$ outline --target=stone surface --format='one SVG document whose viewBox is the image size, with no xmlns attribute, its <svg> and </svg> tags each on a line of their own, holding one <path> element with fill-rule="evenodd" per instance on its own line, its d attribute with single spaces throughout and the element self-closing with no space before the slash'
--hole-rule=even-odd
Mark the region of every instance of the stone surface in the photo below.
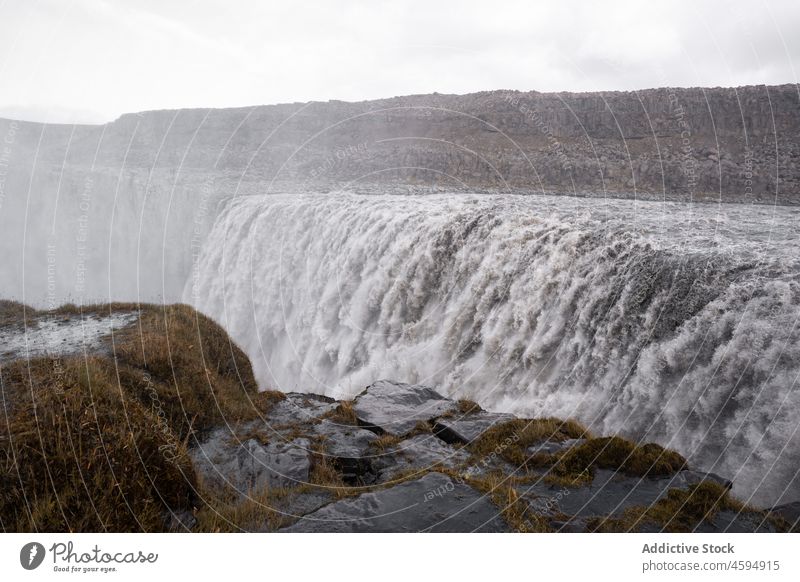
<svg viewBox="0 0 800 582">
<path fill-rule="evenodd" d="M 776 530 L 771 523 L 762 516 L 752 512 L 739 512 L 728 510 L 724 510 L 716 513 L 710 523 L 706 522 L 701 522 L 694 530 L 699 533 L 774 533 Z"/>
<path fill-rule="evenodd" d="M 586 439 L 569 439 L 562 441 L 543 441 L 543 442 L 532 446 L 527 449 L 526 452 L 529 457 L 537 454 L 555 454 L 561 452 L 574 446 L 583 443 Z"/>
<path fill-rule="evenodd" d="M 310 447 L 311 443 L 308 439 L 299 438 L 286 442 L 271 442 L 264 444 L 252 438 L 239 442 L 229 431 L 220 428 L 212 433 L 206 441 L 190 451 L 195 468 L 207 484 L 222 489 L 231 488 L 243 495 L 266 488 L 290 487 L 300 485 L 308 482 L 311 465 Z"/>
<path fill-rule="evenodd" d="M 792 525 L 796 525 L 800 524 L 800 501 L 799 501 L 789 503 L 776 506 L 770 509 L 771 512 L 782 518 Z"/>
<path fill-rule="evenodd" d="M 365 426 L 379 432 L 402 436 L 414 429 L 418 422 L 431 420 L 445 413 L 453 411 L 457 408 L 456 403 L 442 396 L 430 387 L 397 383 L 383 380 L 374 383 L 355 398 L 353 408 L 359 421 Z"/>
<path fill-rule="evenodd" d="M 442 418 L 436 421 L 434 430 L 439 437 L 449 443 L 469 443 L 473 441 L 486 431 L 496 425 L 514 419 L 514 415 L 483 412 L 457 416 L 451 418 Z"/>
<path fill-rule="evenodd" d="M 309 424 L 320 419 L 327 413 L 331 412 L 339 404 L 333 399 L 318 395 L 294 393 L 287 393 L 285 399 L 275 404 L 264 416 L 267 427 L 277 430 L 299 424 Z"/>
<path fill-rule="evenodd" d="M 499 515 L 499 510 L 484 496 L 470 487 L 453 481 L 445 475 L 438 473 L 429 473 L 422 478 L 377 491 L 363 494 L 355 498 L 341 500 L 323 507 L 281 531 L 292 532 L 499 532 L 509 531 L 508 526 Z"/>
<path fill-rule="evenodd" d="M 409 470 L 421 470 L 434 468 L 438 466 L 453 468 L 463 465 L 469 459 L 469 454 L 464 450 L 460 450 L 444 442 L 432 434 L 420 434 L 403 441 L 376 456 L 373 461 L 378 475 L 378 480 L 383 482 L 388 481 Z"/>
<path fill-rule="evenodd" d="M 314 434 L 322 438 L 325 455 L 329 456 L 336 466 L 341 472 L 346 483 L 370 482 L 374 481 L 374 471 L 372 465 L 372 454 L 369 446 L 378 438 L 375 433 L 362 428 L 338 424 L 329 420 L 324 420 L 318 424 L 313 425 L 312 429 Z"/>
<path fill-rule="evenodd" d="M 649 507 L 666 495 L 669 489 L 685 489 L 706 479 L 718 482 L 729 483 L 712 474 L 692 471 L 682 471 L 670 477 L 658 478 L 643 478 L 633 477 L 617 472 L 598 468 L 591 484 L 579 487 L 568 487 L 548 484 L 542 479 L 535 483 L 517 487 L 517 493 L 528 499 L 532 507 L 540 513 L 553 515 L 562 514 L 573 517 L 611 516 L 620 517 L 627 508 L 635 506 Z"/>
</svg>

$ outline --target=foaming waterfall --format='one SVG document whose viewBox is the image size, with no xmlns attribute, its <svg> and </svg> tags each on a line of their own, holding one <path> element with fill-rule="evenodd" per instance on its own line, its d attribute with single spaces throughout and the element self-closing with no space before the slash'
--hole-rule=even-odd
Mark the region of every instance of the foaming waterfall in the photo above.
<svg viewBox="0 0 800 582">
<path fill-rule="evenodd" d="M 646 208 L 637 209 L 637 225 L 657 224 L 663 237 L 644 236 L 613 220 L 602 220 L 567 203 L 561 212 L 526 197 L 307 196 L 252 197 L 231 201 L 213 228 L 183 299 L 220 321 L 249 353 L 262 386 L 348 397 L 379 377 L 430 384 L 452 396 L 474 399 L 489 409 L 528 415 L 576 417 L 604 435 L 617 432 L 671 446 L 688 456 L 695 465 L 733 477 L 739 494 L 763 504 L 800 493 L 794 476 L 800 455 L 795 415 L 800 406 L 796 385 L 800 364 L 800 333 L 796 325 L 800 293 L 789 259 L 769 258 L 683 232 Z"/>
</svg>

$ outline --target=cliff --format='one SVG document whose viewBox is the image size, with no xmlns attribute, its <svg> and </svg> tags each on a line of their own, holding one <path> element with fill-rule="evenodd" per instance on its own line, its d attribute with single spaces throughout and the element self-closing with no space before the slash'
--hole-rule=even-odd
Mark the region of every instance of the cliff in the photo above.
<svg viewBox="0 0 800 582">
<path fill-rule="evenodd" d="M 526 419 L 483 411 L 474 402 L 449 400 L 428 387 L 385 381 L 375 382 L 349 403 L 307 394 L 257 392 L 248 360 L 217 324 L 186 306 L 111 305 L 38 312 L 15 303 L 0 303 L 0 331 L 6 350 L 0 355 L 3 416 L 0 420 L 0 523 L 5 531 L 494 531 L 548 532 L 553 531 L 790 531 L 798 515 L 794 504 L 767 511 L 746 505 L 731 496 L 729 480 L 690 469 L 681 455 L 653 444 L 634 443 L 618 437 L 597 437 L 574 421 L 550 418 Z"/>
<path fill-rule="evenodd" d="M 330 101 L 216 110 L 157 111 L 126 115 L 104 126 L 47 126 L 17 122 L 13 132 L 9 121 L 0 121 L 0 137 L 12 131 L 17 156 L 54 169 L 123 168 L 124 179 L 147 181 L 141 176 L 163 173 L 177 183 L 216 181 L 215 190 L 315 189 L 425 186 L 458 190 L 545 191 L 584 195 L 612 195 L 792 204 L 800 201 L 799 157 L 800 99 L 795 85 L 728 88 L 661 88 L 633 92 L 557 93 L 498 91 L 461 95 L 416 95 L 356 103 Z"/>
</svg>

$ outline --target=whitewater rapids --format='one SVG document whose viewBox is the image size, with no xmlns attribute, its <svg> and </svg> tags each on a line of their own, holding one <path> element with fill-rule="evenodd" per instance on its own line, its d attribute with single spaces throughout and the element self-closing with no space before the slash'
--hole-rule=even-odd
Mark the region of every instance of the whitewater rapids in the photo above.
<svg viewBox="0 0 800 582">
<path fill-rule="evenodd" d="M 797 211 L 788 209 L 704 206 L 519 196 L 365 196 L 342 194 L 247 197 L 230 201 L 216 221 L 184 292 L 184 300 L 218 320 L 249 355 L 262 388 L 321 393 L 338 398 L 352 396 L 380 377 L 431 385 L 452 397 L 474 399 L 487 409 L 523 415 L 578 418 L 599 434 L 617 433 L 662 444 L 682 452 L 695 466 L 733 478 L 737 494 L 763 505 L 800 497 L 797 378 L 800 371 L 800 289 L 796 253 Z"/>
</svg>

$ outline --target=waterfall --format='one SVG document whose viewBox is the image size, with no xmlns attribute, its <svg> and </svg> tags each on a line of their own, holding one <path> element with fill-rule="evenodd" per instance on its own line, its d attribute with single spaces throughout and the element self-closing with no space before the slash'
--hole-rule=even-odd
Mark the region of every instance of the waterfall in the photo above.
<svg viewBox="0 0 800 582">
<path fill-rule="evenodd" d="M 766 219 L 753 218 L 748 237 L 747 209 L 732 209 L 743 217 L 730 222 L 708 210 L 688 219 L 658 205 L 620 206 L 519 196 L 362 196 L 344 194 L 248 197 L 230 201 L 216 221 L 184 292 L 184 300 L 218 320 L 249 354 L 262 388 L 321 393 L 339 398 L 352 396 L 380 377 L 428 384 L 452 397 L 473 399 L 488 409 L 528 416 L 576 417 L 599 434 L 617 433 L 662 444 L 682 452 L 695 466 L 732 476 L 738 493 L 755 502 L 772 502 L 800 494 L 795 474 L 800 455 L 795 411 L 799 409 L 800 335 L 797 324 L 800 289 L 793 255 L 763 246 L 784 236 L 789 250 L 794 230 L 774 228 L 763 238 Z M 766 240 L 757 250 L 747 241 Z M 606 212 L 587 211 L 589 203 Z"/>
</svg>

